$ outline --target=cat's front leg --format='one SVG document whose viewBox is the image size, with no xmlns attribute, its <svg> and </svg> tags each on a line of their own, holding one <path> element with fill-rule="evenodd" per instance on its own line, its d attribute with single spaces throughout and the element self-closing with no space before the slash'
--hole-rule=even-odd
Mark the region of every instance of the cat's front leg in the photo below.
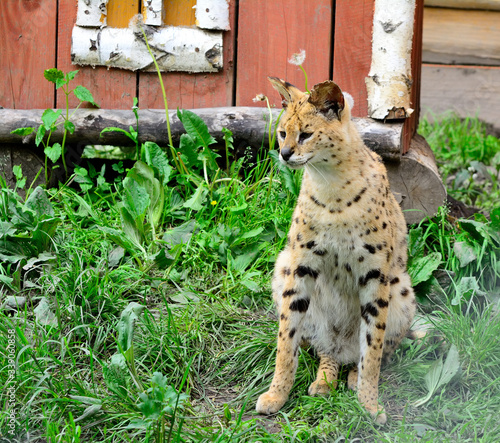
<svg viewBox="0 0 500 443">
<path fill-rule="evenodd" d="M 298 360 L 298 352 L 302 335 L 302 326 L 304 317 L 309 308 L 312 291 L 314 287 L 314 282 L 319 273 L 305 266 L 298 266 L 294 269 L 291 269 L 288 276 L 284 279 L 284 283 L 281 295 L 277 294 L 279 300 L 277 304 L 280 308 L 280 315 L 276 364 L 274 376 L 269 390 L 261 395 L 257 401 L 256 410 L 262 414 L 271 414 L 277 412 L 287 400 L 294 381 Z"/>
<path fill-rule="evenodd" d="M 386 325 L 389 302 L 389 288 L 386 276 L 377 269 L 369 272 L 365 278 L 360 291 L 361 313 L 360 336 L 360 360 L 358 366 L 358 398 L 378 424 L 384 424 L 388 418 L 378 403 L 378 386 L 385 334 Z"/>
</svg>

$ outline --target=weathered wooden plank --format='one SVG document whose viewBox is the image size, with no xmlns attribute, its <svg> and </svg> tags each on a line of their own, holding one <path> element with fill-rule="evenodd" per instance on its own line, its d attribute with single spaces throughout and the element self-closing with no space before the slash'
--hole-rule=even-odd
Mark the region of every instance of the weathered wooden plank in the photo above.
<svg viewBox="0 0 500 443">
<path fill-rule="evenodd" d="M 500 108 L 499 104 L 500 90 L 500 67 L 480 67 L 460 66 L 428 65 L 424 64 L 422 68 L 421 101 L 422 111 L 427 114 L 432 113 L 439 114 L 450 110 L 462 117 L 478 115 L 482 119 L 500 130 Z"/>
<path fill-rule="evenodd" d="M 267 145 L 267 124 L 269 117 L 267 109 L 251 107 L 227 107 L 221 108 L 196 109 L 192 110 L 205 121 L 211 134 L 219 141 L 223 141 L 222 127 L 227 128 L 233 132 L 235 139 L 243 140 L 250 146 L 259 148 L 262 144 Z M 76 111 L 72 119 L 76 127 L 75 133 L 68 135 L 67 142 L 82 144 L 112 144 L 120 146 L 129 146 L 132 141 L 119 132 L 107 132 L 100 136 L 101 131 L 107 127 L 117 127 L 128 130 L 130 126 L 136 127 L 135 115 L 130 111 L 99 109 L 101 110 L 81 109 Z M 402 123 L 382 123 L 371 119 L 355 118 L 354 121 L 368 147 L 381 155 L 384 159 L 399 162 Z M 38 126 L 41 121 L 42 110 L 0 110 L 0 143 L 21 143 L 21 137 L 10 133 L 16 128 L 26 126 Z M 164 110 L 144 110 L 140 111 L 139 141 L 153 141 L 163 146 L 169 144 Z M 174 110 L 170 112 L 171 127 L 174 143 L 178 142 L 181 134 L 185 132 Z M 52 142 L 61 141 L 63 133 L 60 127 L 51 137 Z M 32 146 L 34 142 L 34 133 L 22 140 L 26 144 Z M 278 118 L 281 109 L 273 109 L 273 122 Z"/>
<path fill-rule="evenodd" d="M 366 85 L 365 80 L 370 70 L 372 55 L 372 37 L 374 6 L 376 0 L 336 0 L 334 45 L 333 78 L 343 90 L 348 92 L 353 96 L 355 104 L 353 110 L 353 115 L 363 117 L 368 114 Z"/>
<path fill-rule="evenodd" d="M 448 8 L 471 9 L 494 10 L 500 10 L 500 0 L 425 0 L 425 5 L 428 6 L 444 7 Z"/>
<path fill-rule="evenodd" d="M 174 108 L 199 108 L 228 106 L 232 105 L 234 78 L 234 52 L 236 35 L 235 30 L 235 18 L 236 4 L 235 0 L 231 0 L 229 4 L 229 19 L 231 30 L 223 33 L 223 68 L 219 73 L 201 74 L 167 73 L 162 74 L 162 78 L 165 85 L 169 107 Z M 139 77 L 139 99 L 141 108 L 164 108 L 163 98 L 157 74 L 140 72 Z"/>
<path fill-rule="evenodd" d="M 54 67 L 56 62 L 56 47 L 55 42 L 57 14 L 57 0 L 35 0 L 31 1 L 0 1 L 0 106 L 11 108 L 30 108 L 37 107 L 42 108 L 54 106 L 55 93 L 53 85 L 44 79 L 44 70 Z"/>
<path fill-rule="evenodd" d="M 120 28 L 127 28 L 132 17 L 139 13 L 139 0 L 109 0 L 107 7 L 107 24 L 109 27 Z"/>
<path fill-rule="evenodd" d="M 195 6 L 197 2 L 196 0 L 164 0 L 164 5 L 165 15 L 164 22 L 166 25 L 177 26 L 193 26 L 195 23 L 195 9 L 192 7 Z"/>
<path fill-rule="evenodd" d="M 415 111 L 405 120 L 403 128 L 402 149 L 404 155 L 410 148 L 411 141 L 417 130 L 420 113 L 421 74 L 422 64 L 422 46 L 423 20 L 424 0 L 416 0 L 413 38 L 412 45 L 411 68 L 411 83 L 410 106 Z"/>
<path fill-rule="evenodd" d="M 423 61 L 428 63 L 481 65 L 500 66 L 500 12 L 491 11 L 464 10 L 440 8 L 425 8 L 424 15 L 423 44 Z"/>
<path fill-rule="evenodd" d="M 266 76 L 275 76 L 285 79 L 304 91 L 304 76 L 298 67 L 288 63 L 288 59 L 302 48 L 307 52 L 304 67 L 308 74 L 310 87 L 329 78 L 331 62 L 332 0 L 303 1 L 299 0 L 239 0 L 238 65 L 238 75 L 236 93 L 236 106 L 255 106 L 251 99 L 260 93 L 267 95 L 274 104 L 281 106 L 279 96 L 273 89 Z"/>
<path fill-rule="evenodd" d="M 77 4 L 75 0 L 67 0 L 59 3 L 58 38 L 58 52 L 57 67 L 64 71 L 81 70 L 74 81 L 75 85 L 80 84 L 88 88 L 92 93 L 97 103 L 102 107 L 114 109 L 129 109 L 132 105 L 134 96 L 136 96 L 136 74 L 128 71 L 120 70 L 108 70 L 104 67 L 92 68 L 82 68 L 72 64 L 71 53 L 71 44 L 72 32 L 76 17 L 76 10 Z M 65 107 L 65 97 L 62 93 L 62 91 L 58 91 L 57 98 L 57 107 Z M 76 98 L 70 97 L 70 106 L 75 107 L 78 103 Z"/>
</svg>

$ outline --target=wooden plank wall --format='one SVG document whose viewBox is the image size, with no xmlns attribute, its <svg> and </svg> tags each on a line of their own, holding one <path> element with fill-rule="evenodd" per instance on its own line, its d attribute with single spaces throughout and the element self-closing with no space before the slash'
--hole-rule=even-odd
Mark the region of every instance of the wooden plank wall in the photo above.
<svg viewBox="0 0 500 443">
<path fill-rule="evenodd" d="M 0 1 L 0 8 L 0 106 L 7 108 L 45 108 L 54 106 L 54 86 L 45 80 L 43 76 L 44 70 L 55 66 L 56 58 L 56 46 L 57 0 L 22 0 L 20 1 Z M 33 55 L 33 49 L 36 49 L 36 56 Z"/>
<path fill-rule="evenodd" d="M 253 103 L 252 98 L 261 93 L 267 95 L 273 104 L 281 107 L 281 100 L 268 81 L 266 76 L 275 76 L 285 79 L 304 91 L 304 75 L 298 67 L 288 63 L 288 59 L 303 48 L 306 52 L 306 59 L 303 65 L 308 75 L 310 87 L 330 78 L 332 58 L 331 46 L 332 24 L 332 0 L 305 1 L 301 0 L 240 0 L 239 5 L 238 46 L 236 101 L 236 106 L 263 106 L 262 103 Z"/>
</svg>

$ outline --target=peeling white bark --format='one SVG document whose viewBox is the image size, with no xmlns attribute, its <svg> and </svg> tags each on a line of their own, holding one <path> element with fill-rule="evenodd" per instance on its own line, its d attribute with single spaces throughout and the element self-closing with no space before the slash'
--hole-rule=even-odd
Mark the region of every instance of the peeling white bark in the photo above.
<svg viewBox="0 0 500 443">
<path fill-rule="evenodd" d="M 76 25 L 80 26 L 89 27 L 102 27 L 106 26 L 107 8 L 108 0 L 78 0 L 78 4 Z"/>
<path fill-rule="evenodd" d="M 162 71 L 217 72 L 222 68 L 222 33 L 205 32 L 199 29 L 176 27 L 164 27 L 157 29 L 148 27 L 148 41 Z M 72 41 L 72 57 L 73 63 L 81 65 L 104 66 L 135 70 L 155 71 L 153 63 L 141 34 L 134 33 L 132 29 L 104 28 L 86 28 L 75 26 L 73 30 Z"/>
<path fill-rule="evenodd" d="M 229 19 L 229 6 L 227 0 L 198 0 L 196 7 L 196 25 L 202 29 L 219 30 L 230 30 Z"/>
<path fill-rule="evenodd" d="M 144 23 L 148 25 L 159 26 L 163 24 L 163 0 L 143 0 L 143 9 Z"/>
<path fill-rule="evenodd" d="M 414 24 L 415 0 L 376 0 L 375 5 L 372 48 L 372 62 L 369 74 L 366 81 L 368 96 L 368 112 L 370 117 L 378 119 L 407 118 L 413 111 L 410 107 L 410 97 L 412 81 L 411 70 L 411 55 Z"/>
</svg>

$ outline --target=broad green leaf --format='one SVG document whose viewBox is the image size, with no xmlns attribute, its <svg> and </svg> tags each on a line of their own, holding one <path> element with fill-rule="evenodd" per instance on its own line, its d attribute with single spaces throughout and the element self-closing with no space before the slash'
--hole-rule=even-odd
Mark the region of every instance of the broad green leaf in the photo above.
<svg viewBox="0 0 500 443">
<path fill-rule="evenodd" d="M 135 302 L 131 302 L 122 312 L 117 326 L 118 336 L 117 341 L 120 348 L 122 352 L 126 352 L 132 345 L 133 341 L 133 337 L 135 326 L 135 322 L 139 319 L 143 312 L 146 307 Z"/>
<path fill-rule="evenodd" d="M 35 317 L 38 323 L 43 325 L 50 326 L 57 326 L 57 321 L 56 317 L 52 311 L 49 304 L 48 300 L 44 297 L 42 297 L 39 302 L 38 306 L 34 310 Z"/>
<path fill-rule="evenodd" d="M 39 218 L 45 215 L 47 216 L 54 217 L 55 213 L 54 209 L 49 199 L 45 190 L 39 186 L 37 186 L 27 199 L 24 206 L 34 212 L 37 218 Z"/>
<path fill-rule="evenodd" d="M 103 374 L 105 382 L 109 389 L 122 398 L 129 399 L 128 394 L 128 388 L 131 382 L 131 378 L 125 358 L 120 352 L 111 356 L 109 363 L 107 365 L 103 365 Z"/>
<path fill-rule="evenodd" d="M 43 113 L 41 119 L 46 130 L 49 131 L 56 122 L 57 120 L 60 116 L 62 112 L 60 109 L 56 111 L 55 111 L 51 109 L 46 109 Z"/>
<path fill-rule="evenodd" d="M 408 248 L 409 256 L 414 259 L 418 257 L 423 255 L 424 251 L 425 243 L 422 227 L 417 227 L 419 228 L 414 228 L 410 229 L 408 236 Z"/>
<path fill-rule="evenodd" d="M 11 236 L 15 234 L 17 231 L 16 227 L 11 223 L 7 221 L 0 221 L 0 239 L 1 239 L 7 236 Z"/>
<path fill-rule="evenodd" d="M 259 227 L 254 229 L 253 229 L 244 233 L 241 237 L 241 238 L 246 239 L 255 237 L 259 235 L 263 232 L 264 228 L 265 227 Z"/>
<path fill-rule="evenodd" d="M 74 420 L 75 424 L 77 422 L 93 416 L 101 410 L 102 406 L 101 404 L 94 404 L 89 406 L 84 410 L 84 411 L 82 415 L 81 415 L 75 419 Z"/>
<path fill-rule="evenodd" d="M 142 145 L 141 152 L 141 157 L 143 161 L 151 167 L 155 168 L 158 172 L 162 182 L 163 186 L 166 186 L 170 178 L 172 168 L 169 164 L 167 156 L 163 149 L 159 147 L 156 143 L 152 142 L 147 142 Z"/>
<path fill-rule="evenodd" d="M 64 74 L 62 71 L 55 68 L 50 68 L 52 69 L 45 70 L 44 73 L 44 78 L 53 83 L 56 83 L 57 80 L 64 80 Z"/>
<path fill-rule="evenodd" d="M 73 91 L 74 94 L 80 101 L 85 102 L 85 101 L 90 103 L 97 107 L 99 107 L 95 101 L 91 93 L 88 89 L 83 86 L 79 85 Z"/>
<path fill-rule="evenodd" d="M 209 148 L 205 148 L 198 154 L 198 158 L 203 162 L 201 163 L 205 162 L 209 171 L 214 172 L 218 170 L 219 168 L 215 159 L 220 157 L 220 155 L 216 153 Z"/>
<path fill-rule="evenodd" d="M 169 230 L 165 233 L 162 240 L 172 246 L 170 247 L 180 244 L 184 244 L 188 243 L 195 229 L 196 225 L 196 220 L 189 220 L 181 225 Z"/>
<path fill-rule="evenodd" d="M 149 203 L 147 207 L 147 212 L 148 220 L 152 227 L 158 227 L 163 211 L 165 201 L 164 194 L 164 189 L 159 180 L 155 177 L 153 168 L 152 168 L 145 163 L 139 160 L 134 165 L 129 171 L 126 178 L 123 183 L 125 188 L 127 180 L 131 179 L 136 181 L 139 185 L 145 189 L 149 197 Z"/>
<path fill-rule="evenodd" d="M 39 146 L 43 139 L 46 133 L 46 130 L 44 125 L 43 124 L 39 126 L 36 135 L 35 142 L 36 146 Z"/>
<path fill-rule="evenodd" d="M 77 74 L 78 74 L 79 70 L 74 70 L 76 71 L 71 71 L 66 74 L 66 76 L 68 80 L 69 81 L 73 80 Z"/>
<path fill-rule="evenodd" d="M 132 216 L 135 219 L 144 217 L 147 209 L 151 201 L 150 197 L 146 189 L 135 180 L 128 176 L 123 180 L 124 196 L 123 203 L 125 208 Z"/>
<path fill-rule="evenodd" d="M 450 382 L 452 379 L 458 372 L 460 368 L 460 364 L 458 350 L 455 345 L 452 345 L 445 360 L 444 365 L 443 362 L 442 357 L 435 361 L 424 378 L 428 394 L 424 397 L 415 402 L 415 406 L 420 406 L 428 402 L 440 387 Z"/>
<path fill-rule="evenodd" d="M 238 215 L 242 214 L 247 210 L 248 206 L 248 204 L 247 203 L 243 203 L 242 205 L 231 207 L 229 208 L 230 212 L 236 215 Z"/>
<path fill-rule="evenodd" d="M 75 126 L 71 121 L 67 120 L 64 123 L 64 128 L 71 134 L 73 134 L 75 130 Z"/>
<path fill-rule="evenodd" d="M 12 131 L 11 130 L 11 134 L 19 135 L 21 136 L 25 136 L 29 135 L 35 131 L 35 128 L 31 127 L 27 127 L 23 128 L 18 128 Z"/>
<path fill-rule="evenodd" d="M 410 267 L 408 268 L 408 272 L 411 278 L 413 286 L 414 286 L 431 278 L 434 271 L 439 268 L 439 267 L 442 262 L 441 254 L 438 252 L 431 252 L 427 256 L 418 258 L 413 260 Z"/>
<path fill-rule="evenodd" d="M 198 157 L 197 146 L 195 141 L 190 135 L 186 134 L 182 134 L 180 138 L 179 152 L 181 153 L 181 157 L 186 166 L 190 168 L 202 168 L 202 163 Z"/>
<path fill-rule="evenodd" d="M 479 286 L 479 284 L 476 277 L 462 277 L 455 289 L 456 291 L 455 296 L 450 303 L 453 305 L 459 305 L 461 300 L 469 301 L 471 297 L 475 295 L 486 296 L 486 292 L 482 291 Z"/>
<path fill-rule="evenodd" d="M 125 429 L 142 429 L 146 430 L 150 427 L 150 422 L 137 418 L 133 418 L 129 423 Z"/>
<path fill-rule="evenodd" d="M 473 248 L 468 242 L 463 241 L 457 242 L 453 245 L 453 250 L 458 259 L 460 263 L 460 267 L 464 267 L 473 261 L 477 259 L 477 256 L 474 250 L 474 246 Z"/>
<path fill-rule="evenodd" d="M 51 146 L 47 146 L 44 150 L 44 154 L 54 163 L 55 163 L 61 158 L 62 152 L 62 147 L 59 143 L 55 143 Z"/>
<path fill-rule="evenodd" d="M 490 212 L 491 226 L 492 228 L 498 231 L 500 231 L 500 207 L 494 209 Z"/>
<path fill-rule="evenodd" d="M 183 206 L 191 209 L 197 211 L 201 210 L 206 197 L 208 193 L 208 188 L 207 190 L 202 182 L 190 199 L 187 200 L 183 205 Z"/>
<path fill-rule="evenodd" d="M 205 123 L 200 117 L 191 111 L 187 110 L 178 110 L 177 113 L 179 119 L 182 123 L 186 131 L 196 142 L 198 146 L 202 146 L 206 148 L 217 141 L 211 136 Z"/>
</svg>

